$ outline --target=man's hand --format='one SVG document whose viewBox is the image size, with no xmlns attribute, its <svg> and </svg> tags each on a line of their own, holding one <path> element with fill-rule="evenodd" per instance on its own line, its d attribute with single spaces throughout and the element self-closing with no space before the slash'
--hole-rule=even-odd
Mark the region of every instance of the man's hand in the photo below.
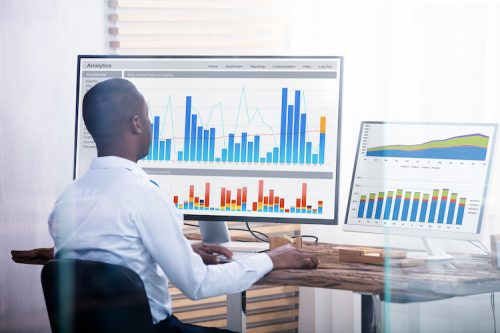
<svg viewBox="0 0 500 333">
<path fill-rule="evenodd" d="M 219 264 L 221 259 L 216 255 L 222 255 L 229 259 L 231 259 L 233 255 L 231 251 L 224 247 L 216 244 L 205 244 L 201 243 L 192 245 L 193 251 L 198 254 L 206 265 L 210 265 Z"/>
<path fill-rule="evenodd" d="M 315 256 L 309 253 L 297 250 L 296 248 L 289 244 L 285 245 L 269 251 L 267 253 L 270 257 L 273 263 L 273 269 L 285 269 L 287 268 L 292 269 L 296 268 L 313 269 L 317 268 L 319 264 L 319 259 Z"/>
</svg>

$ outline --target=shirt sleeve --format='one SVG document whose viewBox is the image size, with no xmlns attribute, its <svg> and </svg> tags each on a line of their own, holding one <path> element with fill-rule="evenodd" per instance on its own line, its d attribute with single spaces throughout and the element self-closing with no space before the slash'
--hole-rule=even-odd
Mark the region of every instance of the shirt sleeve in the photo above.
<svg viewBox="0 0 500 333">
<path fill-rule="evenodd" d="M 270 257 L 266 254 L 260 254 L 221 265 L 205 265 L 200 256 L 193 251 L 191 245 L 182 232 L 182 216 L 168 197 L 162 196 L 160 190 L 152 189 L 144 193 L 144 205 L 135 218 L 137 228 L 144 245 L 152 257 L 159 265 L 170 281 L 188 297 L 192 299 L 196 299 L 243 291 L 247 289 L 254 283 L 274 268 Z"/>
</svg>

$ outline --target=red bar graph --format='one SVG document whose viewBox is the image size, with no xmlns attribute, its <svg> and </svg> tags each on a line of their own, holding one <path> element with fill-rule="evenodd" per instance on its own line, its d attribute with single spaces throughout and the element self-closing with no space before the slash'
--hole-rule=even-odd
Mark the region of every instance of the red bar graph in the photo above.
<svg viewBox="0 0 500 333">
<path fill-rule="evenodd" d="M 220 187 L 220 198 L 218 206 L 214 205 L 210 198 L 213 185 L 209 182 L 204 183 L 204 193 L 200 195 L 196 193 L 196 188 L 194 184 L 189 185 L 188 200 L 185 201 L 178 199 L 182 196 L 174 195 L 174 203 L 177 208 L 185 210 L 204 210 L 227 211 L 252 212 L 293 213 L 308 214 L 322 214 L 324 201 L 318 199 L 316 207 L 308 203 L 307 193 L 308 187 L 305 182 L 298 185 L 301 192 L 292 203 L 287 205 L 287 201 L 283 196 L 278 194 L 274 188 L 265 189 L 265 184 L 264 180 L 258 180 L 257 193 L 252 194 L 248 192 L 248 187 L 244 186 L 231 189 L 224 187 Z M 248 198 L 254 195 L 257 200 L 249 202 Z"/>
</svg>

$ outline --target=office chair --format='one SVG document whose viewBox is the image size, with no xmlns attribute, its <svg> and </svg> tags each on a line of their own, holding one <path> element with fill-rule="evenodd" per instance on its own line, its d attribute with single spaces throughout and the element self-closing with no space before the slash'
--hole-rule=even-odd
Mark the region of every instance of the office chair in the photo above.
<svg viewBox="0 0 500 333">
<path fill-rule="evenodd" d="M 149 305 L 143 283 L 138 274 L 128 268 L 122 266 L 98 262 L 69 259 L 55 259 L 45 264 L 41 273 L 41 278 L 43 290 L 51 327 L 53 333 L 105 333 L 113 332 L 128 333 L 153 333 L 153 323 Z"/>
</svg>

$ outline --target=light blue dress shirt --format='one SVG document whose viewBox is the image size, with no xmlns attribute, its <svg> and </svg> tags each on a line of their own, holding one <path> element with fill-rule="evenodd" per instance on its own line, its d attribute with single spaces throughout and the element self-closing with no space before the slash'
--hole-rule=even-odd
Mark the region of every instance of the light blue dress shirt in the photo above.
<svg viewBox="0 0 500 333">
<path fill-rule="evenodd" d="M 245 290 L 274 268 L 268 254 L 259 254 L 222 265 L 205 266 L 200 256 L 193 252 L 190 244 L 182 232 L 183 216 L 176 208 L 169 194 L 163 191 L 149 181 L 149 177 L 136 163 L 122 158 L 110 156 L 94 159 L 88 172 L 69 186 L 57 200 L 49 218 L 49 231 L 54 241 L 56 254 L 63 257 L 112 263 L 129 267 L 140 275 L 144 283 L 151 310 L 154 324 L 172 314 L 171 296 L 168 291 L 169 280 L 189 298 L 198 299 Z"/>
</svg>

